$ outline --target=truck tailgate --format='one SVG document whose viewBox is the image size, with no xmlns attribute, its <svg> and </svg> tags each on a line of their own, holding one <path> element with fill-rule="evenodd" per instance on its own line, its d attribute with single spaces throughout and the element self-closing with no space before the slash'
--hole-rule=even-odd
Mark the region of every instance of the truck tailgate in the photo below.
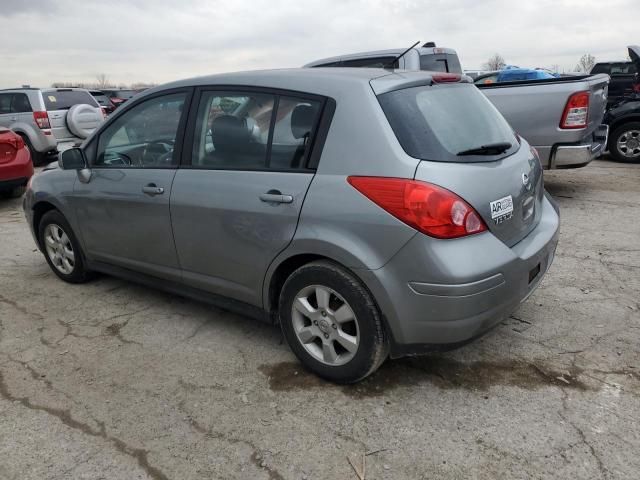
<svg viewBox="0 0 640 480">
<path fill-rule="evenodd" d="M 477 85 L 480 89 L 502 114 L 516 131 L 539 150 L 543 164 L 548 160 L 553 146 L 559 144 L 573 144 L 591 136 L 602 122 L 605 111 L 609 76 L 604 74 L 581 77 L 562 77 L 556 79 L 483 85 Z M 581 129 L 561 129 L 560 124 L 567 101 L 571 95 L 582 91 L 590 91 L 588 127 Z"/>
</svg>

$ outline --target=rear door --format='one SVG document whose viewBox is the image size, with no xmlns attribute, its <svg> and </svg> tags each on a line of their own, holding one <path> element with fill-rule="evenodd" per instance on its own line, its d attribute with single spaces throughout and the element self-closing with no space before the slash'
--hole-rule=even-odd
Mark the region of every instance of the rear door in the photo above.
<svg viewBox="0 0 640 480">
<path fill-rule="evenodd" d="M 73 140 L 77 137 L 68 129 L 66 118 L 67 113 L 72 106 L 79 104 L 86 104 L 96 108 L 100 108 L 98 104 L 88 91 L 82 90 L 62 89 L 43 90 L 42 95 L 51 126 L 52 132 L 57 141 Z"/>
<path fill-rule="evenodd" d="M 180 280 L 180 272 L 171 225 L 169 204 L 172 186 L 179 158 L 191 90 L 182 89 L 156 95 L 138 103 L 114 118 L 86 148 L 91 165 L 91 174 L 88 182 L 76 181 L 74 188 L 74 199 L 78 222 L 88 256 L 92 259 L 168 279 Z"/>
<path fill-rule="evenodd" d="M 316 127 L 324 99 L 259 90 L 232 90 L 202 89 L 194 105 L 198 105 L 190 119 L 182 166 L 176 175 L 172 189 L 171 212 L 173 231 L 184 283 L 256 306 L 262 307 L 262 285 L 268 265 L 291 241 L 295 232 L 303 200 L 315 172 L 306 165 L 316 137 Z"/>
<path fill-rule="evenodd" d="M 34 120 L 32 107 L 27 95 L 23 93 L 18 92 L 13 94 L 11 105 L 11 118 L 13 122 L 32 124 Z"/>
<path fill-rule="evenodd" d="M 540 218 L 543 190 L 542 169 L 540 163 L 529 148 L 521 145 L 510 126 L 490 102 L 472 84 L 449 84 L 406 88 L 379 95 L 381 105 L 400 143 L 409 155 L 423 160 L 416 171 L 415 179 L 432 183 L 448 189 L 460 196 L 476 209 L 494 235 L 510 247 L 526 236 L 537 224 Z M 484 150 L 481 146 L 495 146 Z"/>
<path fill-rule="evenodd" d="M 11 104 L 13 96 L 13 93 L 0 93 L 0 127 L 4 127 L 9 128 L 13 122 L 12 118 L 11 109 Z"/>
</svg>

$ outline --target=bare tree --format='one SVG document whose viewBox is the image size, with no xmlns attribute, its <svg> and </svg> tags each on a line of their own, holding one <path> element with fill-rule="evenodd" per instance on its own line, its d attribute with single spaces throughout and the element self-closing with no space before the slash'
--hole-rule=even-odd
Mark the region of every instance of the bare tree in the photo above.
<svg viewBox="0 0 640 480">
<path fill-rule="evenodd" d="M 558 64 L 554 64 L 550 66 L 550 71 L 556 74 L 560 73 L 560 65 Z"/>
<path fill-rule="evenodd" d="M 580 58 L 579 62 L 576 66 L 576 71 L 583 72 L 587 73 L 591 71 L 591 70 L 595 64 L 595 57 L 588 53 Z"/>
<path fill-rule="evenodd" d="M 101 73 L 96 76 L 97 83 L 95 85 L 97 89 L 102 89 L 111 86 L 108 76 L 104 73 Z"/>
<path fill-rule="evenodd" d="M 493 71 L 502 69 L 506 64 L 503 56 L 498 53 L 496 53 L 488 59 L 488 60 L 483 66 L 484 69 Z"/>
</svg>

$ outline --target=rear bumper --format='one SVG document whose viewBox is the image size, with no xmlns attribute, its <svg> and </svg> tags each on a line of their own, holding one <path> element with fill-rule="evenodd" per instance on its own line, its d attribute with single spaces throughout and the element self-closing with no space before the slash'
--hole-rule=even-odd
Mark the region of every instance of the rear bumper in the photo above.
<svg viewBox="0 0 640 480">
<path fill-rule="evenodd" d="M 549 199 L 545 198 L 540 223 L 528 236 L 510 248 L 488 232 L 455 240 L 437 241 L 418 234 L 383 268 L 376 270 L 358 271 L 378 302 L 393 337 L 391 356 L 395 357 L 454 347 L 469 341 L 503 320 L 531 295 L 552 263 L 559 235 L 559 215 Z"/>
<path fill-rule="evenodd" d="M 590 137 L 577 144 L 561 145 L 554 146 L 551 153 L 549 169 L 573 168 L 581 167 L 586 165 L 603 154 L 607 144 L 609 129 L 607 125 L 601 124 Z"/>
</svg>

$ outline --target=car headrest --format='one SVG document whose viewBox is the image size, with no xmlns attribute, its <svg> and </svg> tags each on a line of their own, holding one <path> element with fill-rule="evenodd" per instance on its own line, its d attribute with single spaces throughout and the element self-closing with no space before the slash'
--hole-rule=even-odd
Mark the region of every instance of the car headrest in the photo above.
<svg viewBox="0 0 640 480">
<path fill-rule="evenodd" d="M 245 144 L 250 142 L 250 133 L 242 120 L 231 115 L 223 115 L 214 119 L 211 128 L 212 141 L 216 149 L 231 147 L 238 145 Z"/>
<path fill-rule="evenodd" d="M 291 117 L 291 128 L 293 136 L 297 139 L 303 138 L 311 132 L 316 114 L 316 109 L 309 105 L 297 105 L 293 111 Z"/>
</svg>

